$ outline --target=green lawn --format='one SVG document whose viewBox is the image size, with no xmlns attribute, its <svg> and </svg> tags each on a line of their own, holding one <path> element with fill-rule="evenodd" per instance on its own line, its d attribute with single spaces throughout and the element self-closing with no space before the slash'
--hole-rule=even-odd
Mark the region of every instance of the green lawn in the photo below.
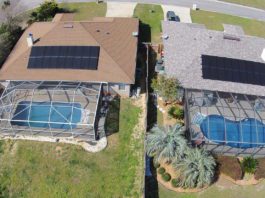
<svg viewBox="0 0 265 198">
<path fill-rule="evenodd" d="M 222 187 L 218 187 L 217 185 L 214 185 L 202 192 L 196 193 L 178 193 L 168 190 L 159 184 L 159 198 L 248 198 L 252 197 L 259 198 L 264 198 L 265 186 L 265 181 L 262 181 L 261 183 L 257 185 L 247 186 L 239 186 L 231 184 L 227 186 L 226 190 Z"/>
<path fill-rule="evenodd" d="M 60 7 L 75 13 L 75 18 L 73 19 L 77 21 L 86 20 L 90 20 L 94 17 L 96 16 L 99 17 L 103 17 L 107 14 L 106 13 L 107 8 L 106 3 L 102 3 L 98 4 L 94 2 L 89 2 L 91 3 L 65 3 L 59 4 Z"/>
<path fill-rule="evenodd" d="M 127 99 L 122 99 L 120 105 L 120 113 L 119 132 L 115 133 L 108 137 L 108 147 L 103 151 L 94 154 L 86 152 L 80 147 L 67 144 L 62 144 L 27 141 L 0 141 L 0 159 L 1 163 L 0 170 L 0 197 L 47 197 L 51 198 L 56 197 L 76 197 L 81 198 L 86 197 L 95 198 L 120 197 L 140 197 L 141 193 L 141 187 L 143 180 L 143 143 L 144 135 L 137 136 L 133 134 L 133 129 L 138 122 L 138 117 L 141 110 L 132 104 L 131 100 Z"/>
<path fill-rule="evenodd" d="M 264 37 L 265 39 L 265 22 L 244 18 L 229 15 L 212 12 L 204 11 L 200 10 L 198 11 L 191 11 L 191 15 L 193 23 L 198 23 L 205 24 L 207 28 L 215 30 L 218 30 L 223 31 L 223 27 L 222 24 L 224 23 L 229 24 L 240 25 L 244 30 L 246 34 L 255 36 Z"/>
<path fill-rule="evenodd" d="M 139 36 L 143 37 L 142 41 L 150 42 L 151 41 L 155 43 L 157 43 L 161 42 L 160 36 L 161 30 L 162 32 L 161 25 L 161 21 L 164 18 L 163 13 L 162 7 L 160 5 L 144 4 L 137 4 L 137 5 L 134 11 L 134 17 L 138 17 L 141 20 L 142 24 L 141 26 L 142 30 L 140 33 L 141 35 Z"/>
<path fill-rule="evenodd" d="M 252 7 L 263 9 L 265 10 L 265 0 L 221 0 L 223 1 L 233 3 L 239 4 Z"/>
</svg>

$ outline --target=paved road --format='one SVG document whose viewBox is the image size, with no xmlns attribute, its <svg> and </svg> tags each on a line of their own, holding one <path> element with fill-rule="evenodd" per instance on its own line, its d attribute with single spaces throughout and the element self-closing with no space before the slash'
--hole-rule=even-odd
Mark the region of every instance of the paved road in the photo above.
<svg viewBox="0 0 265 198">
<path fill-rule="evenodd" d="M 211 11 L 219 12 L 244 17 L 265 21 L 265 11 L 254 8 L 247 7 L 239 5 L 221 2 L 216 0 L 107 0 L 109 1 L 126 2 L 130 2 L 149 3 L 174 5 L 188 7 L 192 7 L 192 4 L 196 3 L 200 9 Z M 23 12 L 23 11 L 31 9 L 39 5 L 44 0 L 11 0 L 12 8 L 12 13 L 14 14 Z M 58 2 L 91 2 L 96 0 L 58 0 Z M 1 10 L 0 15 L 0 21 L 4 18 L 4 14 Z"/>
</svg>

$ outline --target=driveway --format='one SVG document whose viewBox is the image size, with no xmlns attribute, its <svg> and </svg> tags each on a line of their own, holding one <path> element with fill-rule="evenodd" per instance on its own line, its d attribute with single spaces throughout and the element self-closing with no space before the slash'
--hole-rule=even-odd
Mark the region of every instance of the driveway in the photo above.
<svg viewBox="0 0 265 198">
<path fill-rule="evenodd" d="M 132 17 L 134 12 L 135 7 L 137 3 L 125 2 L 107 2 L 107 10 L 106 17 Z"/>
<path fill-rule="evenodd" d="M 168 11 L 174 11 L 177 16 L 179 16 L 181 22 L 189 23 L 193 23 L 192 22 L 190 14 L 190 9 L 185 7 L 174 6 L 168 5 L 162 5 L 162 8 L 164 12 L 164 20 L 168 20 L 167 19 L 166 15 Z"/>
</svg>

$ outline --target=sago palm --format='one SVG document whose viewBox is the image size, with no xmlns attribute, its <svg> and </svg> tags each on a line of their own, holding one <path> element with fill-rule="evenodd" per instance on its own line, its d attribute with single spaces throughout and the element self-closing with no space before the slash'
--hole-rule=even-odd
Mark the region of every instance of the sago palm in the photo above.
<svg viewBox="0 0 265 198">
<path fill-rule="evenodd" d="M 211 184 L 212 181 L 214 176 L 216 163 L 215 160 L 211 154 L 203 149 L 197 149 L 199 148 L 192 149 L 190 148 L 186 150 L 184 159 L 179 160 L 177 159 L 173 161 L 173 166 L 180 174 L 181 183 L 182 187 L 188 188 L 203 187 L 203 186 Z"/>
<path fill-rule="evenodd" d="M 184 131 L 182 126 L 177 124 L 176 126 L 164 128 L 154 127 L 151 131 L 147 136 L 146 141 L 146 147 L 147 155 L 154 157 L 156 161 L 166 160 L 164 161 L 169 162 L 174 158 L 176 157 L 178 158 L 182 156 L 187 146 L 187 144 L 186 140 L 184 136 Z"/>
</svg>

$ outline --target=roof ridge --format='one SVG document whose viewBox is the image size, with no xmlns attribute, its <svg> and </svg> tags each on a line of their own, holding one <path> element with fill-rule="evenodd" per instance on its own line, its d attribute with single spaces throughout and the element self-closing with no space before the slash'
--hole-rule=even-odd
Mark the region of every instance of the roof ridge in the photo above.
<svg viewBox="0 0 265 198">
<path fill-rule="evenodd" d="M 115 61 L 111 55 L 110 57 L 108 50 L 107 50 L 102 46 L 104 45 L 100 45 L 100 48 L 104 48 L 103 49 L 106 53 L 111 59 L 115 64 L 116 66 L 117 64 L 118 69 L 124 73 L 129 80 L 132 80 L 128 75 L 122 68 L 121 66 L 120 68 L 120 64 L 118 64 L 116 60 Z M 84 22 L 78 22 L 81 24 L 82 28 L 86 30 L 89 34 L 90 35 L 95 39 L 98 44 L 101 42 L 97 41 L 99 40 L 95 38 L 89 31 L 90 30 L 88 30 L 84 27 L 82 23 Z"/>
</svg>

